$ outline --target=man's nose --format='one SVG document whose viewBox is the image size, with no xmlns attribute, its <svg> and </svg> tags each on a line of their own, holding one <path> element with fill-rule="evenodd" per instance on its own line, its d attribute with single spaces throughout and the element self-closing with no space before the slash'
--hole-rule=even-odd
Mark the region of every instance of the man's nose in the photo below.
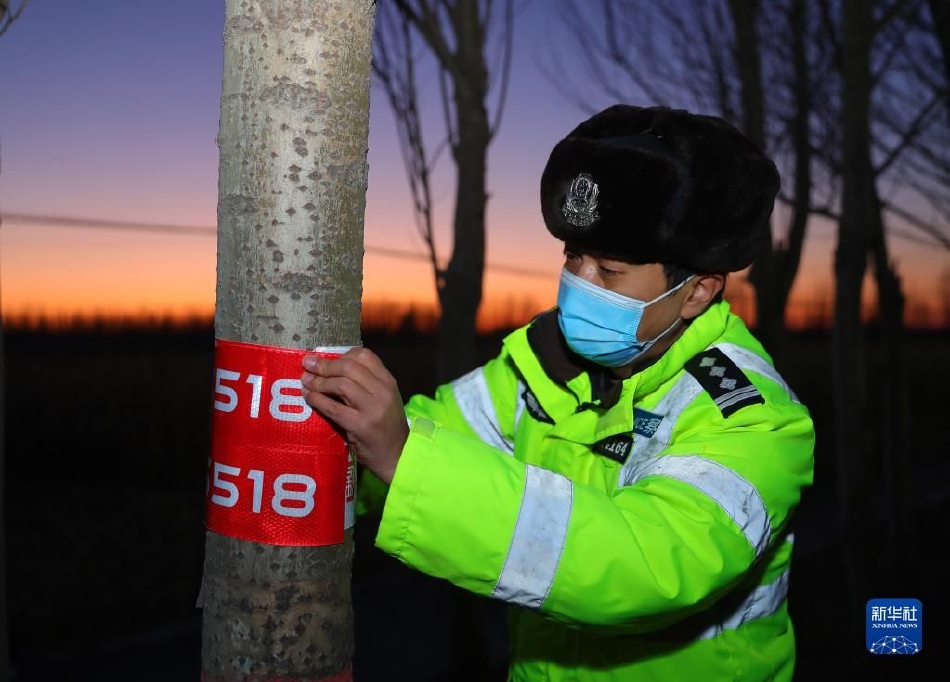
<svg viewBox="0 0 950 682">
<path fill-rule="evenodd" d="M 595 259 L 588 257 L 582 257 L 576 275 L 589 282 L 598 286 L 602 285 L 598 264 Z"/>
</svg>

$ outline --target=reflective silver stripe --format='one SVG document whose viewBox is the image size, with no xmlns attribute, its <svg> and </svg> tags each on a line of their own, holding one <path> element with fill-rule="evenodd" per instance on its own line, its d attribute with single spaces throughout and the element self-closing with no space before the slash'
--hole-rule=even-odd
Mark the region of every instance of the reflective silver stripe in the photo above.
<svg viewBox="0 0 950 682">
<path fill-rule="evenodd" d="M 798 398 L 778 372 L 764 358 L 745 348 L 731 343 L 723 343 L 714 345 L 725 354 L 739 367 L 744 370 L 750 370 L 771 380 L 782 387 L 789 395 L 794 402 L 800 402 Z"/>
<path fill-rule="evenodd" d="M 750 386 L 732 391 L 732 392 L 715 399 L 716 404 L 722 411 L 738 402 L 742 401 L 751 396 L 756 396 L 760 395 L 759 391 L 752 385 Z"/>
<path fill-rule="evenodd" d="M 523 497 L 509 550 L 492 597 L 530 608 L 539 609 L 546 598 L 553 582 L 566 538 L 571 512 L 573 488 L 572 482 L 562 475 L 527 464 Z"/>
<path fill-rule="evenodd" d="M 725 630 L 735 629 L 748 622 L 771 615 L 778 609 L 786 598 L 788 592 L 789 572 L 785 571 L 769 585 L 761 585 L 757 587 L 741 602 L 737 608 L 722 621 L 707 628 L 696 639 L 707 639 L 717 636 Z"/>
<path fill-rule="evenodd" d="M 684 456 L 666 455 L 640 462 L 633 470 L 631 484 L 647 476 L 658 475 L 676 479 L 693 486 L 715 501 L 735 522 L 745 535 L 758 557 L 767 546 L 771 535 L 770 522 L 765 504 L 754 486 L 731 469 L 711 460 L 695 455 Z"/>
<path fill-rule="evenodd" d="M 669 444 L 677 419 L 685 409 L 703 390 L 699 383 L 689 373 L 684 373 L 681 377 L 650 412 L 663 417 L 657 429 L 650 438 L 635 433 L 631 454 L 619 473 L 618 486 L 628 485 L 634 468 L 645 459 L 656 456 Z"/>
<path fill-rule="evenodd" d="M 483 372 L 478 368 L 452 382 L 451 386 L 456 400 L 466 421 L 481 440 L 490 445 L 511 454 L 514 449 L 513 443 L 504 437 L 501 429 Z"/>
<path fill-rule="evenodd" d="M 689 404 L 700 394 L 705 390 L 689 373 L 684 373 L 669 392 L 663 397 L 656 407 L 650 411 L 664 416 L 652 438 L 668 445 L 671 440 L 676 421 Z"/>
</svg>

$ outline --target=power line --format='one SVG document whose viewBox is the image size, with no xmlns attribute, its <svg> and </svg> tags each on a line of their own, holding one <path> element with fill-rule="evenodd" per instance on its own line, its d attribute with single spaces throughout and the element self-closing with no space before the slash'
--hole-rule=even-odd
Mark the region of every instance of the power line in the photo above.
<svg viewBox="0 0 950 682">
<path fill-rule="evenodd" d="M 2 216 L 4 222 L 26 225 L 88 229 L 103 229 L 130 232 L 142 232 L 204 237 L 217 236 L 217 228 L 209 226 L 188 226 L 168 224 L 116 221 L 70 216 L 53 216 L 33 214 L 7 213 Z M 388 257 L 412 260 L 431 261 L 427 255 L 412 251 L 368 245 L 363 245 L 366 252 Z M 486 269 L 522 276 L 552 278 L 552 273 L 504 264 L 486 264 Z"/>
<path fill-rule="evenodd" d="M 76 228 L 106 229 L 133 232 L 147 232 L 194 236 L 216 236 L 216 227 L 198 226 L 193 227 L 167 224 L 135 223 L 120 221 L 112 221 L 66 216 L 50 216 L 30 214 L 4 214 L 4 221 L 18 224 Z"/>
</svg>

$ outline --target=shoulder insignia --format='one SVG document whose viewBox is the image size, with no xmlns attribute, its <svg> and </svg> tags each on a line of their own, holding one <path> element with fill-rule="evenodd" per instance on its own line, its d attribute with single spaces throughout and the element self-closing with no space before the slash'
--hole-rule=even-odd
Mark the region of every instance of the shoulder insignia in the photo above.
<svg viewBox="0 0 950 682">
<path fill-rule="evenodd" d="M 765 402 L 762 396 L 739 367 L 718 348 L 712 347 L 696 355 L 685 364 L 685 368 L 711 396 L 725 418 L 744 407 Z"/>
<path fill-rule="evenodd" d="M 542 422 L 550 424 L 555 424 L 554 420 L 544 411 L 536 397 L 530 389 L 526 388 L 522 394 L 527 412 L 536 420 Z"/>
</svg>

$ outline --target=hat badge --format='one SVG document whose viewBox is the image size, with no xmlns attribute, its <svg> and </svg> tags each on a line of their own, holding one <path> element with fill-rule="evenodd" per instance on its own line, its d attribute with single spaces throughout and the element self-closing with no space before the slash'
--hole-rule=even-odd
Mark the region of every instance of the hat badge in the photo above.
<svg viewBox="0 0 950 682">
<path fill-rule="evenodd" d="M 582 173 L 575 177 L 572 181 L 566 197 L 562 212 L 567 222 L 578 227 L 588 227 L 600 217 L 596 211 L 599 192 L 598 186 L 589 174 Z"/>
</svg>

